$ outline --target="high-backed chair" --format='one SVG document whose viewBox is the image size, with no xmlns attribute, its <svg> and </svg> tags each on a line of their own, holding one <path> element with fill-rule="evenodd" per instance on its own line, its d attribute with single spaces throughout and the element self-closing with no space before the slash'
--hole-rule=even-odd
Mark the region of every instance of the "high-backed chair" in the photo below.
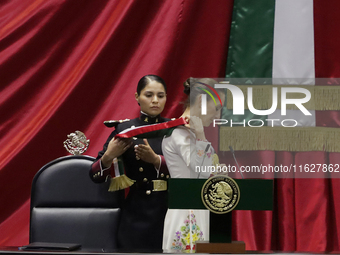
<svg viewBox="0 0 340 255">
<path fill-rule="evenodd" d="M 35 242 L 70 243 L 76 243 L 81 244 L 83 249 L 96 249 L 104 251 L 117 249 L 117 229 L 119 221 L 120 209 L 124 194 L 121 192 L 108 192 L 108 183 L 97 184 L 92 182 L 89 176 L 90 167 L 94 160 L 94 157 L 79 155 L 81 156 L 67 156 L 56 159 L 42 167 L 35 176 L 32 183 L 31 198 L 30 237 L 30 243 Z"/>
</svg>

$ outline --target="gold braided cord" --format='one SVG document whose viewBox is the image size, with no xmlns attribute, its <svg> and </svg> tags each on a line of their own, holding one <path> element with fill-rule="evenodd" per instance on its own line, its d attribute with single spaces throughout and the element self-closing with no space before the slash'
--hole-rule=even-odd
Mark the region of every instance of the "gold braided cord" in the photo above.
<svg viewBox="0 0 340 255">
<path fill-rule="evenodd" d="M 261 150 L 284 151 L 315 151 L 340 152 L 340 128 L 316 127 L 224 127 L 226 126 L 220 128 L 220 144 L 219 146 L 221 151 L 228 151 L 230 146 L 232 146 L 234 150 Z"/>
</svg>

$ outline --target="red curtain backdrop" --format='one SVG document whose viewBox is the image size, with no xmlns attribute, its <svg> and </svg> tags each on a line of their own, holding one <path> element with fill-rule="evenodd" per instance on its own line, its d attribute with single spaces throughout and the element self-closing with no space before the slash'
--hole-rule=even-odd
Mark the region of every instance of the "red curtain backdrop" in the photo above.
<svg viewBox="0 0 340 255">
<path fill-rule="evenodd" d="M 319 21 L 314 25 L 315 41 L 315 73 L 317 78 L 336 78 L 340 77 L 340 50 L 339 46 L 340 40 L 340 36 L 338 32 L 340 25 L 340 18 L 337 11 L 340 10 L 340 2 L 335 0 L 327 1 L 326 6 L 322 0 L 318 0 L 314 2 L 314 19 Z M 320 207 L 319 213 L 327 215 L 324 221 L 325 228 L 321 229 L 313 229 L 313 232 L 322 234 L 327 233 L 328 240 L 327 238 L 326 248 L 329 250 L 340 250 L 340 179 L 327 179 L 322 181 L 319 181 L 318 186 L 312 187 L 315 190 L 319 189 L 323 192 L 323 196 L 318 198 L 319 200 L 319 206 L 322 198 L 324 206 Z M 328 111 L 324 112 L 318 111 L 317 113 L 318 126 L 340 127 L 340 115 L 339 111 Z M 329 153 L 328 158 L 329 163 L 340 161 L 340 157 L 339 153 Z"/>
<path fill-rule="evenodd" d="M 28 244 L 30 186 L 34 175 L 43 165 L 54 159 L 68 154 L 62 145 L 68 134 L 77 130 L 83 131 L 91 141 L 87 155 L 96 156 L 111 131 L 102 124 L 104 120 L 132 118 L 137 117 L 139 108 L 134 98 L 135 89 L 139 79 L 146 74 L 157 74 L 164 78 L 168 86 L 168 102 L 164 113 L 164 117 L 178 117 L 182 111 L 182 105 L 178 103 L 183 97 L 182 82 L 189 77 L 224 77 L 233 4 L 233 0 L 200 1 L 196 0 L 105 0 L 0 0 L 0 209 L 0 246 L 14 246 Z M 246 241 L 247 249 L 260 250 L 309 251 L 339 250 L 340 183 L 338 179 L 275 179 L 275 207 L 273 212 L 236 212 L 234 219 L 234 239 Z M 340 55 L 339 43 L 340 35 L 337 31 L 340 25 L 337 11 L 340 7 L 340 0 L 315 0 L 315 37 L 315 52 L 317 77 L 340 77 L 339 63 Z M 299 157 L 311 162 L 339 163 L 339 153 L 307 152 L 236 152 L 240 165 L 257 165 L 264 162 L 273 164 L 290 163 L 299 164 Z M 318 112 L 318 125 L 338 127 L 340 123 L 339 114 Z M 225 153 L 224 161 L 233 162 L 232 155 Z"/>
<path fill-rule="evenodd" d="M 138 114 L 139 108 L 135 100 L 134 95 L 138 80 L 146 74 L 157 74 L 164 78 L 168 87 L 168 102 L 164 113 L 164 117 L 177 117 L 181 114 L 183 106 L 177 103 L 183 98 L 182 82 L 189 77 L 223 77 L 225 68 L 233 0 L 198 1 L 192 0 L 145 0 L 141 1 L 123 0 L 11 0 L 0 2 L 0 209 L 0 246 L 23 245 L 28 243 L 30 186 L 34 175 L 43 165 L 54 159 L 68 154 L 62 145 L 68 134 L 77 130 L 83 131 L 91 141 L 87 155 L 96 156 L 111 131 L 102 124 L 104 120 L 134 118 Z"/>
</svg>

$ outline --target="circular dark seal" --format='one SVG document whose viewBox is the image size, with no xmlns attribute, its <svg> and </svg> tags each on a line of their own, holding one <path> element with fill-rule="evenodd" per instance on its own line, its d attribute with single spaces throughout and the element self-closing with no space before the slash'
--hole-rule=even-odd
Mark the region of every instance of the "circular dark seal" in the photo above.
<svg viewBox="0 0 340 255">
<path fill-rule="evenodd" d="M 227 213 L 233 210 L 237 205 L 239 201 L 240 197 L 240 190 L 236 182 L 232 178 L 225 176 L 217 175 L 210 178 L 204 183 L 201 193 L 202 201 L 206 208 L 212 212 L 218 214 L 222 214 Z"/>
</svg>

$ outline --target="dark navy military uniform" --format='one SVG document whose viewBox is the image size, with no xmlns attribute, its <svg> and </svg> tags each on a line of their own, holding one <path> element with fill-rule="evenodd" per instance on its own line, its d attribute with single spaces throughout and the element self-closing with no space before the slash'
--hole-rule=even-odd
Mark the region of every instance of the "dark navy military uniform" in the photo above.
<svg viewBox="0 0 340 255">
<path fill-rule="evenodd" d="M 144 144 L 143 139 L 139 139 L 133 138 L 133 144 L 122 156 L 126 176 L 136 181 L 130 188 L 130 190 L 124 202 L 122 210 L 122 215 L 118 233 L 118 242 L 122 250 L 133 251 L 140 251 L 157 250 L 161 253 L 164 222 L 165 215 L 167 210 L 167 191 L 154 191 L 154 182 L 151 181 L 161 179 L 166 180 L 170 177 L 163 156 L 161 156 L 162 165 L 158 174 L 153 164 L 138 160 L 134 151 L 135 144 Z M 104 182 L 110 171 L 103 171 L 107 173 L 102 176 L 99 162 L 106 150 L 110 141 L 115 135 L 128 128 L 164 122 L 169 120 L 159 116 L 152 117 L 142 114 L 139 118 L 129 120 L 125 120 L 118 124 L 105 143 L 102 151 L 98 152 L 97 160 L 92 166 L 90 173 L 91 179 L 95 182 Z M 150 146 L 156 154 L 162 155 L 161 145 L 163 137 L 155 137 L 147 140 Z"/>
</svg>

